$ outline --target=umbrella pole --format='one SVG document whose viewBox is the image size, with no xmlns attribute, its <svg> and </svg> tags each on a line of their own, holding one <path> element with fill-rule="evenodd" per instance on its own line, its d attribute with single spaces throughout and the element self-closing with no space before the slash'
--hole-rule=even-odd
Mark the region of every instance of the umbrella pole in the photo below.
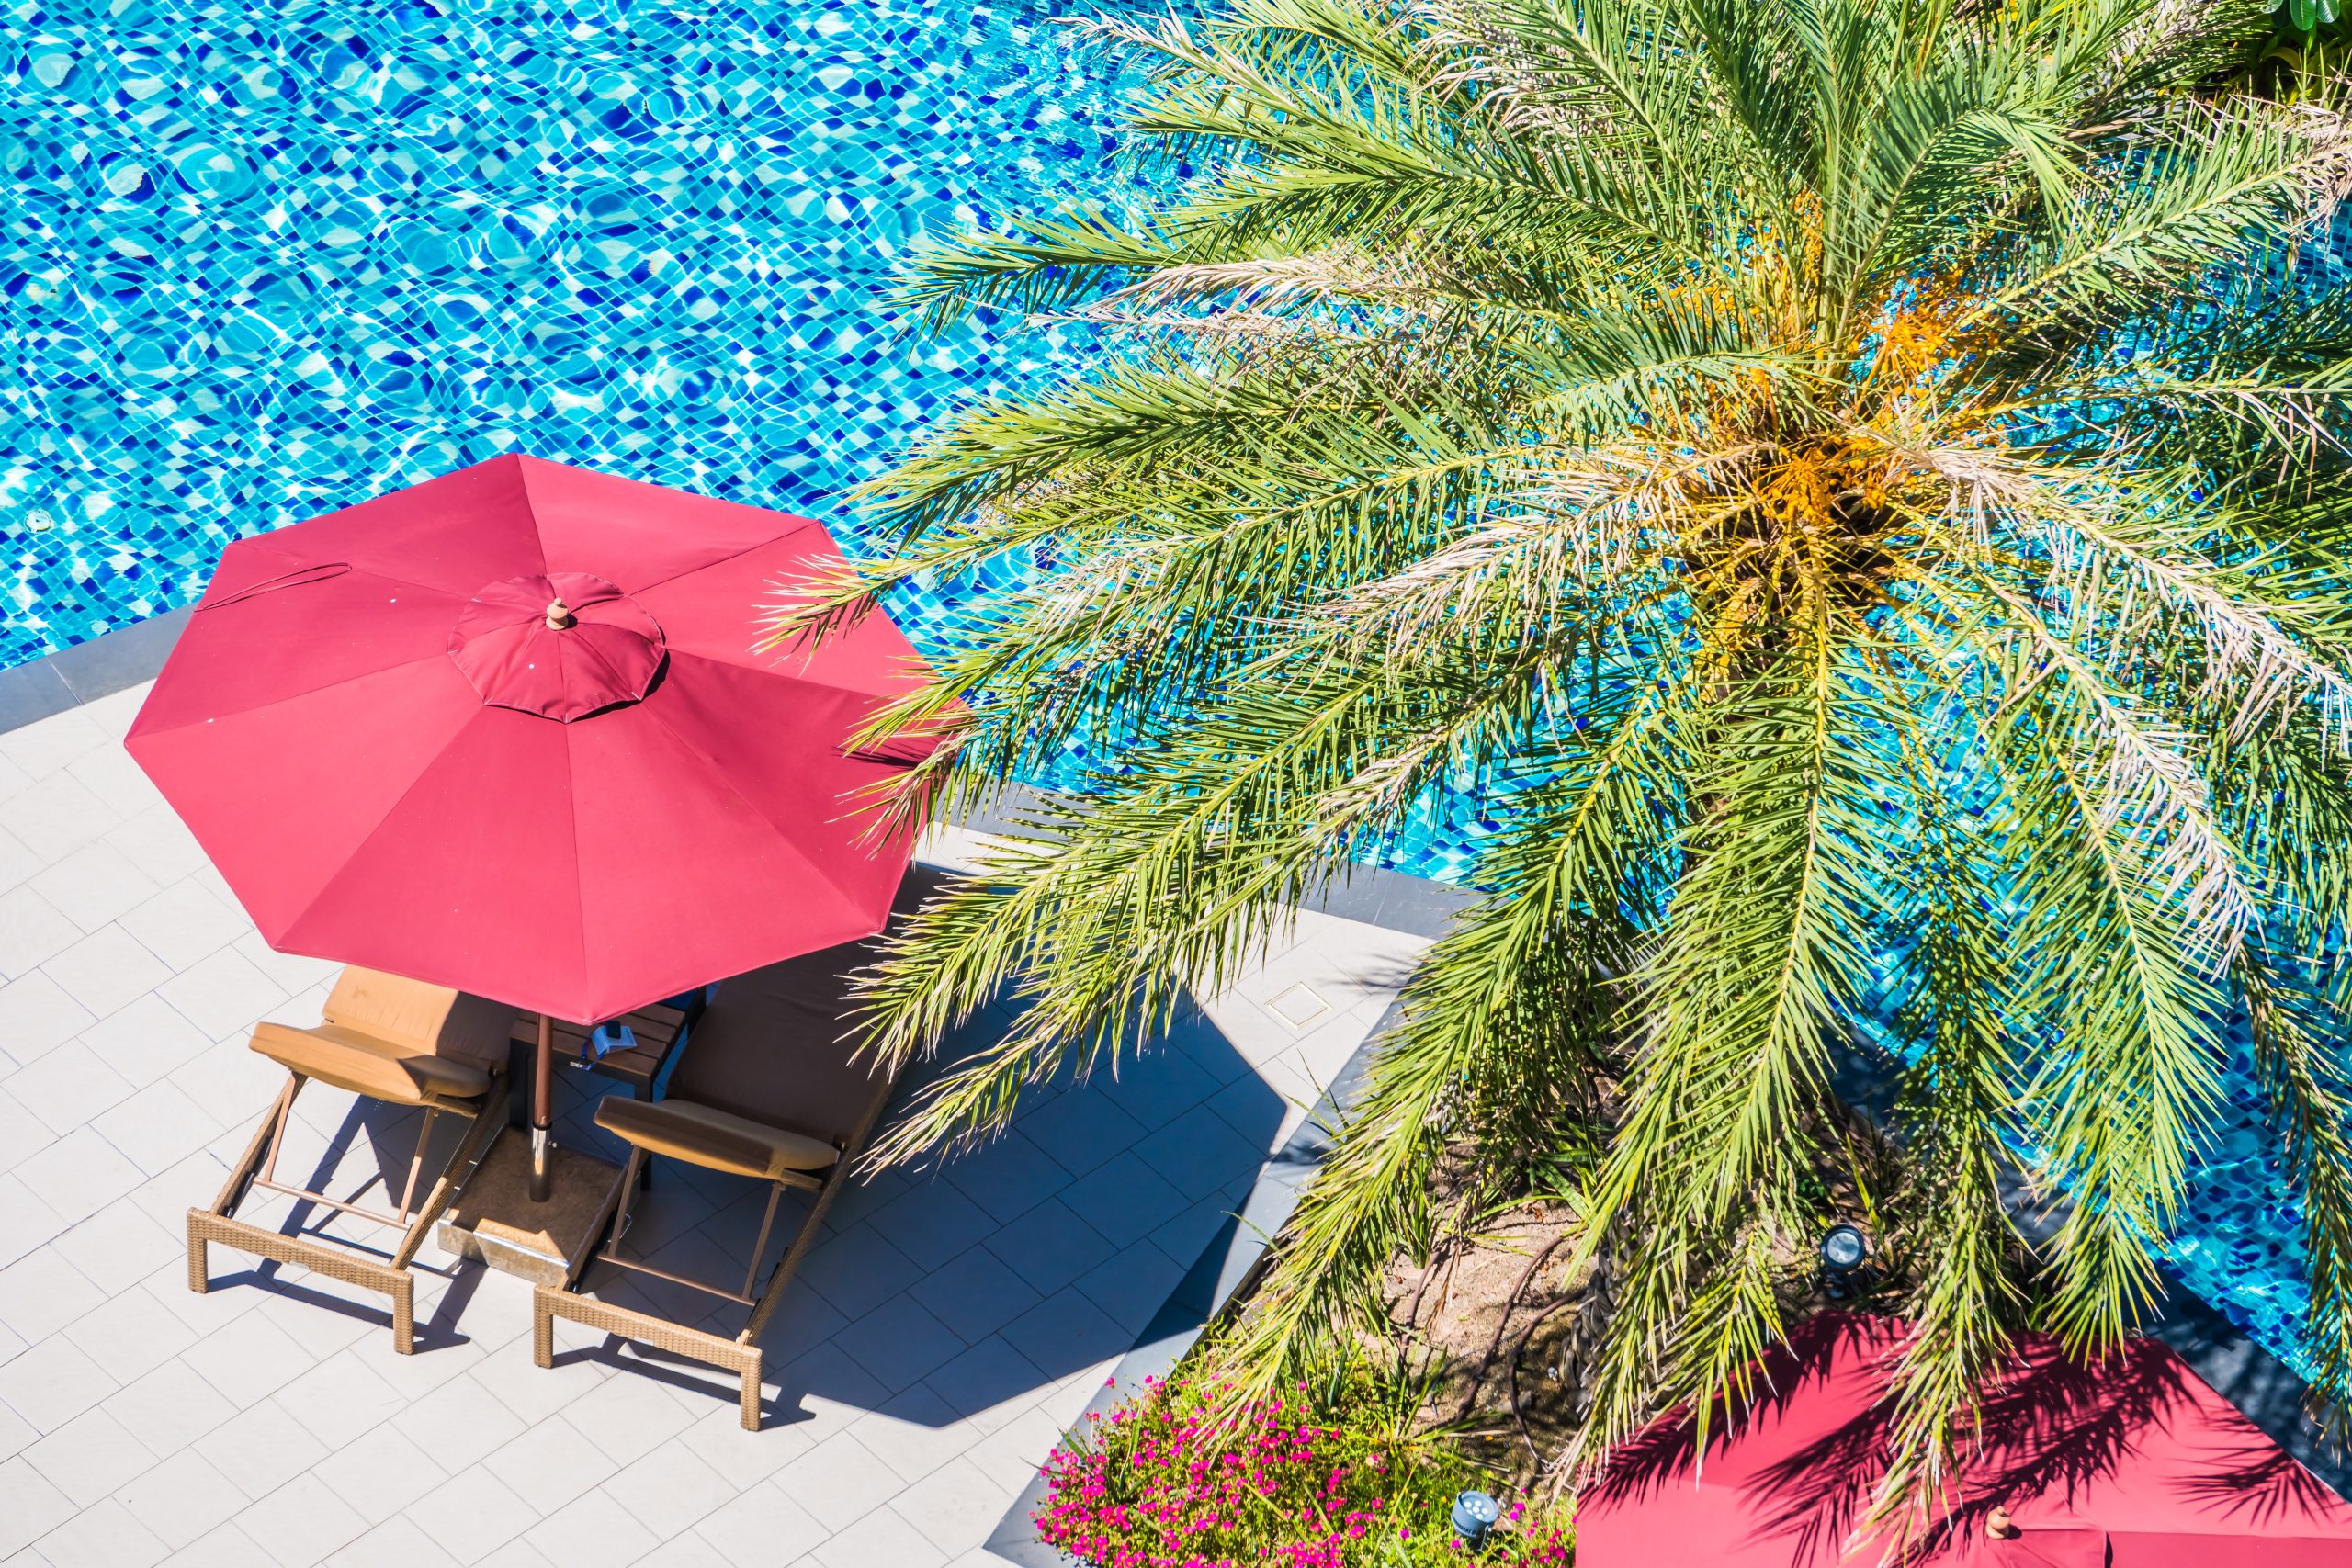
<svg viewBox="0 0 2352 1568">
<path fill-rule="evenodd" d="M 538 1018 L 536 1048 L 536 1066 L 531 1100 L 531 1169 L 528 1190 L 531 1201 L 543 1203 L 550 1198 L 551 1184 L 549 1166 L 551 1115 L 551 1085 L 553 1067 L 553 1032 L 551 1017 L 542 1011 Z"/>
</svg>

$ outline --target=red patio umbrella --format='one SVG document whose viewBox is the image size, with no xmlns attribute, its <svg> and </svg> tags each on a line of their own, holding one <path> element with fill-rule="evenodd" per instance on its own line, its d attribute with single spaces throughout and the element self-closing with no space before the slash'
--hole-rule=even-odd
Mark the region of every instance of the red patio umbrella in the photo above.
<svg viewBox="0 0 2352 1568">
<path fill-rule="evenodd" d="M 498 998 L 542 1015 L 533 1143 L 545 1169 L 549 1016 L 592 1023 L 725 976 L 871 934 L 883 927 L 912 845 L 865 833 L 853 797 L 907 760 L 851 754 L 846 739 L 879 701 L 924 678 L 919 656 L 883 615 L 813 651 L 763 651 L 763 611 L 841 553 L 818 522 L 509 456 L 230 547 L 128 738 L 129 750 L 179 812 L 273 947 L 382 969 Z"/>
<path fill-rule="evenodd" d="M 1884 1320 L 1828 1316 L 1812 1321 L 1764 1368 L 1758 1404 L 1710 1442 L 1703 1466 L 1694 1465 L 1691 1424 L 1669 1420 L 1616 1455 L 1604 1480 L 1577 1499 L 1577 1568 L 1647 1568 L 1687 1563 L 1728 1568 L 2313 1568 L 2352 1565 L 2352 1509 L 2156 1341 L 2132 1341 L 2121 1354 L 2086 1368 L 2070 1362 L 2046 1339 L 2027 1345 L 2025 1369 L 1985 1402 L 1982 1447 L 1969 1457 L 1936 1520 L 1906 1548 L 1850 1540 L 1884 1471 L 1891 1358 L 1901 1348 L 1903 1326 Z M 1996 1506 L 2012 1516 L 2014 1535 L 1989 1540 L 1984 1523 Z"/>
</svg>

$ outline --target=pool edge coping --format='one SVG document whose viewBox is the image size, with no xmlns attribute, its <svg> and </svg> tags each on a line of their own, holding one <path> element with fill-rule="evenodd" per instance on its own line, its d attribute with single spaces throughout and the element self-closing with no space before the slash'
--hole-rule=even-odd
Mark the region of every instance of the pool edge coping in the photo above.
<svg viewBox="0 0 2352 1568">
<path fill-rule="evenodd" d="M 119 627 L 0 671 L 0 734 L 116 694 L 158 674 L 194 610 L 185 605 Z"/>
</svg>

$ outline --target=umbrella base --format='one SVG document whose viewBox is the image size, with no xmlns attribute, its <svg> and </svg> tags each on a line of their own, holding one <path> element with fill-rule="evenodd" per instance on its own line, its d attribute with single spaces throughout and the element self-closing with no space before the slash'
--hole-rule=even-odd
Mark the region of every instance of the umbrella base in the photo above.
<svg viewBox="0 0 2352 1568">
<path fill-rule="evenodd" d="M 621 1168 L 600 1158 L 561 1146 L 549 1149 L 551 1193 L 547 1201 L 536 1202 L 530 1197 L 532 1154 L 528 1134 L 510 1129 L 503 1133 L 469 1181 L 453 1212 L 436 1226 L 436 1242 L 444 1252 L 477 1261 L 538 1284 L 562 1288 L 577 1277 L 615 1210 L 620 1194 Z"/>
</svg>

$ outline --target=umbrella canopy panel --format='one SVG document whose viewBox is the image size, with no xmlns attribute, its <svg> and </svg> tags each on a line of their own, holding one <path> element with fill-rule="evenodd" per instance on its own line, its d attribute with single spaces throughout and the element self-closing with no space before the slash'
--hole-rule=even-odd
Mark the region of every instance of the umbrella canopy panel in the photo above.
<svg viewBox="0 0 2352 1568">
<path fill-rule="evenodd" d="M 1940 1516 L 1905 1547 L 1855 1537 L 1887 1461 L 1890 1371 L 1905 1339 L 1901 1324 L 1833 1315 L 1812 1320 L 1762 1369 L 1760 1399 L 1725 1431 L 1718 1421 L 1702 1465 L 1694 1464 L 1694 1428 L 1688 1419 L 1668 1420 L 1615 1455 L 1602 1482 L 1578 1497 L 1578 1568 L 1651 1568 L 1659 1562 L 1702 1562 L 1726 1568 L 2002 1567 L 2032 1568 L 2296 1568 L 2323 1562 L 2352 1564 L 2352 1509 L 2199 1378 L 2165 1345 L 2144 1339 L 2095 1366 L 2072 1364 L 2047 1340 L 2029 1341 L 2024 1370 L 1984 1402 L 1982 1447 L 1970 1456 Z M 1988 1540 L 1984 1527 L 1995 1507 L 2009 1511 L 2018 1534 Z"/>
<path fill-rule="evenodd" d="M 765 615 L 842 558 L 820 523 L 511 456 L 231 547 L 127 741 L 276 948 L 380 967 L 584 1023 L 795 953 L 857 939 L 881 928 L 911 847 L 863 829 L 858 797 L 903 763 L 848 754 L 844 742 L 878 703 L 926 678 L 912 646 L 879 614 L 816 650 L 763 651 Z"/>
</svg>

